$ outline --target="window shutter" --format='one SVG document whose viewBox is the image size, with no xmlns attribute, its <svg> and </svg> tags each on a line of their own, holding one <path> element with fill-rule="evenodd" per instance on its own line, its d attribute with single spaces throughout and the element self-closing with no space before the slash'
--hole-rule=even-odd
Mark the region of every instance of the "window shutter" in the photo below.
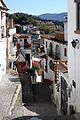
<svg viewBox="0 0 80 120">
<path fill-rule="evenodd" d="M 80 0 L 73 0 L 75 1 L 73 2 L 80 3 Z"/>
</svg>

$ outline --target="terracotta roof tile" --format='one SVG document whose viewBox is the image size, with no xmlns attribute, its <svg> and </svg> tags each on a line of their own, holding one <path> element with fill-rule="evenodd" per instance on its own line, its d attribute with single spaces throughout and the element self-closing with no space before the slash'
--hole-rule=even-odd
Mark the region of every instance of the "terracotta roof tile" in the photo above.
<svg viewBox="0 0 80 120">
<path fill-rule="evenodd" d="M 40 37 L 50 40 L 54 40 L 55 39 L 60 40 L 64 40 L 64 33 L 57 33 L 53 34 L 45 34 Z"/>
<path fill-rule="evenodd" d="M 51 39 L 50 40 L 55 38 L 55 35 L 45 34 L 40 37 L 47 39 Z"/>
<path fill-rule="evenodd" d="M 56 33 L 55 36 L 56 39 L 60 40 L 64 40 L 64 33 Z"/>
<path fill-rule="evenodd" d="M 17 32 L 14 36 L 14 37 L 19 38 L 26 38 L 24 39 L 29 38 L 29 35 L 21 34 L 17 34 Z"/>
</svg>

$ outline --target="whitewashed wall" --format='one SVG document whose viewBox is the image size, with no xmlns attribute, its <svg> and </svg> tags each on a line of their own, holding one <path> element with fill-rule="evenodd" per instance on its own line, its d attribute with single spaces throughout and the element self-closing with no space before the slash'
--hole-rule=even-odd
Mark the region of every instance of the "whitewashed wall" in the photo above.
<svg viewBox="0 0 80 120">
<path fill-rule="evenodd" d="M 0 60 L 0 80 L 1 82 L 1 78 L 3 77 L 4 74 L 5 76 L 6 70 L 6 40 L 5 37 L 2 41 L 1 43 L 0 41 L 0 57 L 1 55 Z"/>
<path fill-rule="evenodd" d="M 18 43 L 19 43 L 21 47 L 24 47 L 24 40 L 25 39 L 22 38 L 18 39 Z"/>
<path fill-rule="evenodd" d="M 72 95 L 70 99 L 69 97 L 69 106 L 71 103 L 74 107 L 75 109 L 76 107 L 76 112 L 80 112 L 80 71 L 79 73 L 80 69 L 80 46 L 79 44 L 79 49 L 75 48 L 75 50 L 72 46 L 71 43 L 73 39 L 79 39 L 79 43 L 80 41 L 80 34 L 75 34 L 74 32 L 76 29 L 76 3 L 75 5 L 74 0 L 68 0 L 68 65 L 69 75 L 68 73 L 69 77 L 69 86 L 72 85 L 72 81 L 73 79 L 76 83 L 76 88 L 72 87 Z"/>
<path fill-rule="evenodd" d="M 0 32 L 0 82 L 3 76 L 5 75 L 6 72 L 6 41 L 7 41 L 7 38 L 6 38 L 6 11 L 4 13 L 1 14 L 2 10 L 0 10 L 0 31 L 2 31 L 1 27 L 2 28 L 2 25 L 4 27 L 4 31 L 3 30 L 4 38 L 2 38 L 2 36 L 1 36 L 1 32 Z M 2 16 L 2 17 L 1 17 Z M 2 18 L 2 19 L 1 19 Z"/>
</svg>

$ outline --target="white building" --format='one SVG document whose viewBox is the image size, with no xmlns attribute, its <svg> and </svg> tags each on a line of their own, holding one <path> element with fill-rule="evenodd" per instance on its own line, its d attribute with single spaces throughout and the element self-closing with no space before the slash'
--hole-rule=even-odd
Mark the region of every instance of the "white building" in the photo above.
<svg viewBox="0 0 80 120">
<path fill-rule="evenodd" d="M 32 58 L 31 53 L 31 36 L 26 34 L 15 34 L 14 36 L 16 44 L 17 49 L 17 53 L 19 54 L 17 54 L 19 58 L 19 60 L 18 58 L 19 64 L 25 63 L 26 64 L 30 67 L 32 66 L 32 63 L 31 56 Z"/>
<path fill-rule="evenodd" d="M 71 108 L 69 107 L 72 106 L 73 113 L 74 111 L 76 112 L 80 112 L 80 72 L 79 74 L 80 68 L 80 0 L 68 0 L 68 72 L 69 70 L 68 74 L 69 72 L 68 76 L 69 74 L 69 79 L 68 84 L 69 82 L 69 87 L 70 95 L 68 101 L 69 111 L 69 113 Z"/>
<path fill-rule="evenodd" d="M 53 81 L 54 77 L 53 76 L 53 71 L 50 67 L 50 63 L 54 61 L 54 60 L 58 60 L 67 61 L 67 41 L 65 41 L 61 38 L 57 39 L 55 39 L 55 35 L 51 36 L 52 35 L 45 35 L 44 37 L 43 35 L 44 41 L 44 49 L 46 56 L 47 54 L 47 59 L 45 59 L 46 61 L 45 60 L 45 65 L 43 66 L 46 66 L 46 70 L 44 75 L 44 79 L 48 79 L 52 81 Z"/>
<path fill-rule="evenodd" d="M 16 52 L 17 50 L 14 44 L 14 37 L 13 37 L 16 32 L 16 29 L 13 24 L 13 20 L 11 17 L 10 19 L 8 15 L 7 18 L 7 54 L 6 52 L 7 56 L 7 62 L 6 60 L 7 64 L 7 68 L 11 67 L 10 66 L 10 62 L 12 65 L 14 60 L 15 62 L 16 56 Z M 13 66 L 12 67 L 13 69 Z"/>
<path fill-rule="evenodd" d="M 0 81 L 2 77 L 6 72 L 6 51 L 7 45 L 6 40 L 7 42 L 6 31 L 6 14 L 8 9 L 4 2 L 2 1 L 4 0 L 0 0 L 0 57 L 1 55 L 0 60 Z"/>
<path fill-rule="evenodd" d="M 67 59 L 68 61 L 67 56 L 68 58 L 67 53 L 67 32 L 66 27 L 67 29 L 67 24 L 65 21 L 64 26 L 65 30 L 64 34 L 62 33 L 56 33 L 58 34 L 51 36 L 53 35 L 46 35 L 42 36 L 44 39 L 44 50 L 46 55 L 44 59 L 44 81 L 42 82 L 48 82 L 48 84 L 53 85 L 53 93 L 51 98 L 53 102 L 57 105 L 57 110 L 58 114 L 62 114 L 61 113 L 62 110 L 64 114 L 67 114 L 68 104 L 67 90 L 68 82 L 68 78 L 67 71 L 68 73 L 67 66 Z M 65 41 L 64 39 L 65 37 Z"/>
</svg>

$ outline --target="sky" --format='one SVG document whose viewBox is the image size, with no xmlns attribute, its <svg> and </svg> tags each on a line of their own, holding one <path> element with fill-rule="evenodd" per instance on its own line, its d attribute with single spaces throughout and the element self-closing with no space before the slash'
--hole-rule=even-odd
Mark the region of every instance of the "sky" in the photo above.
<svg viewBox="0 0 80 120">
<path fill-rule="evenodd" d="M 9 9 L 10 9 L 9 12 L 12 13 L 18 12 L 22 12 L 34 15 L 38 15 L 46 13 L 56 13 L 67 12 L 67 0 L 3 0 L 6 4 Z"/>
</svg>

